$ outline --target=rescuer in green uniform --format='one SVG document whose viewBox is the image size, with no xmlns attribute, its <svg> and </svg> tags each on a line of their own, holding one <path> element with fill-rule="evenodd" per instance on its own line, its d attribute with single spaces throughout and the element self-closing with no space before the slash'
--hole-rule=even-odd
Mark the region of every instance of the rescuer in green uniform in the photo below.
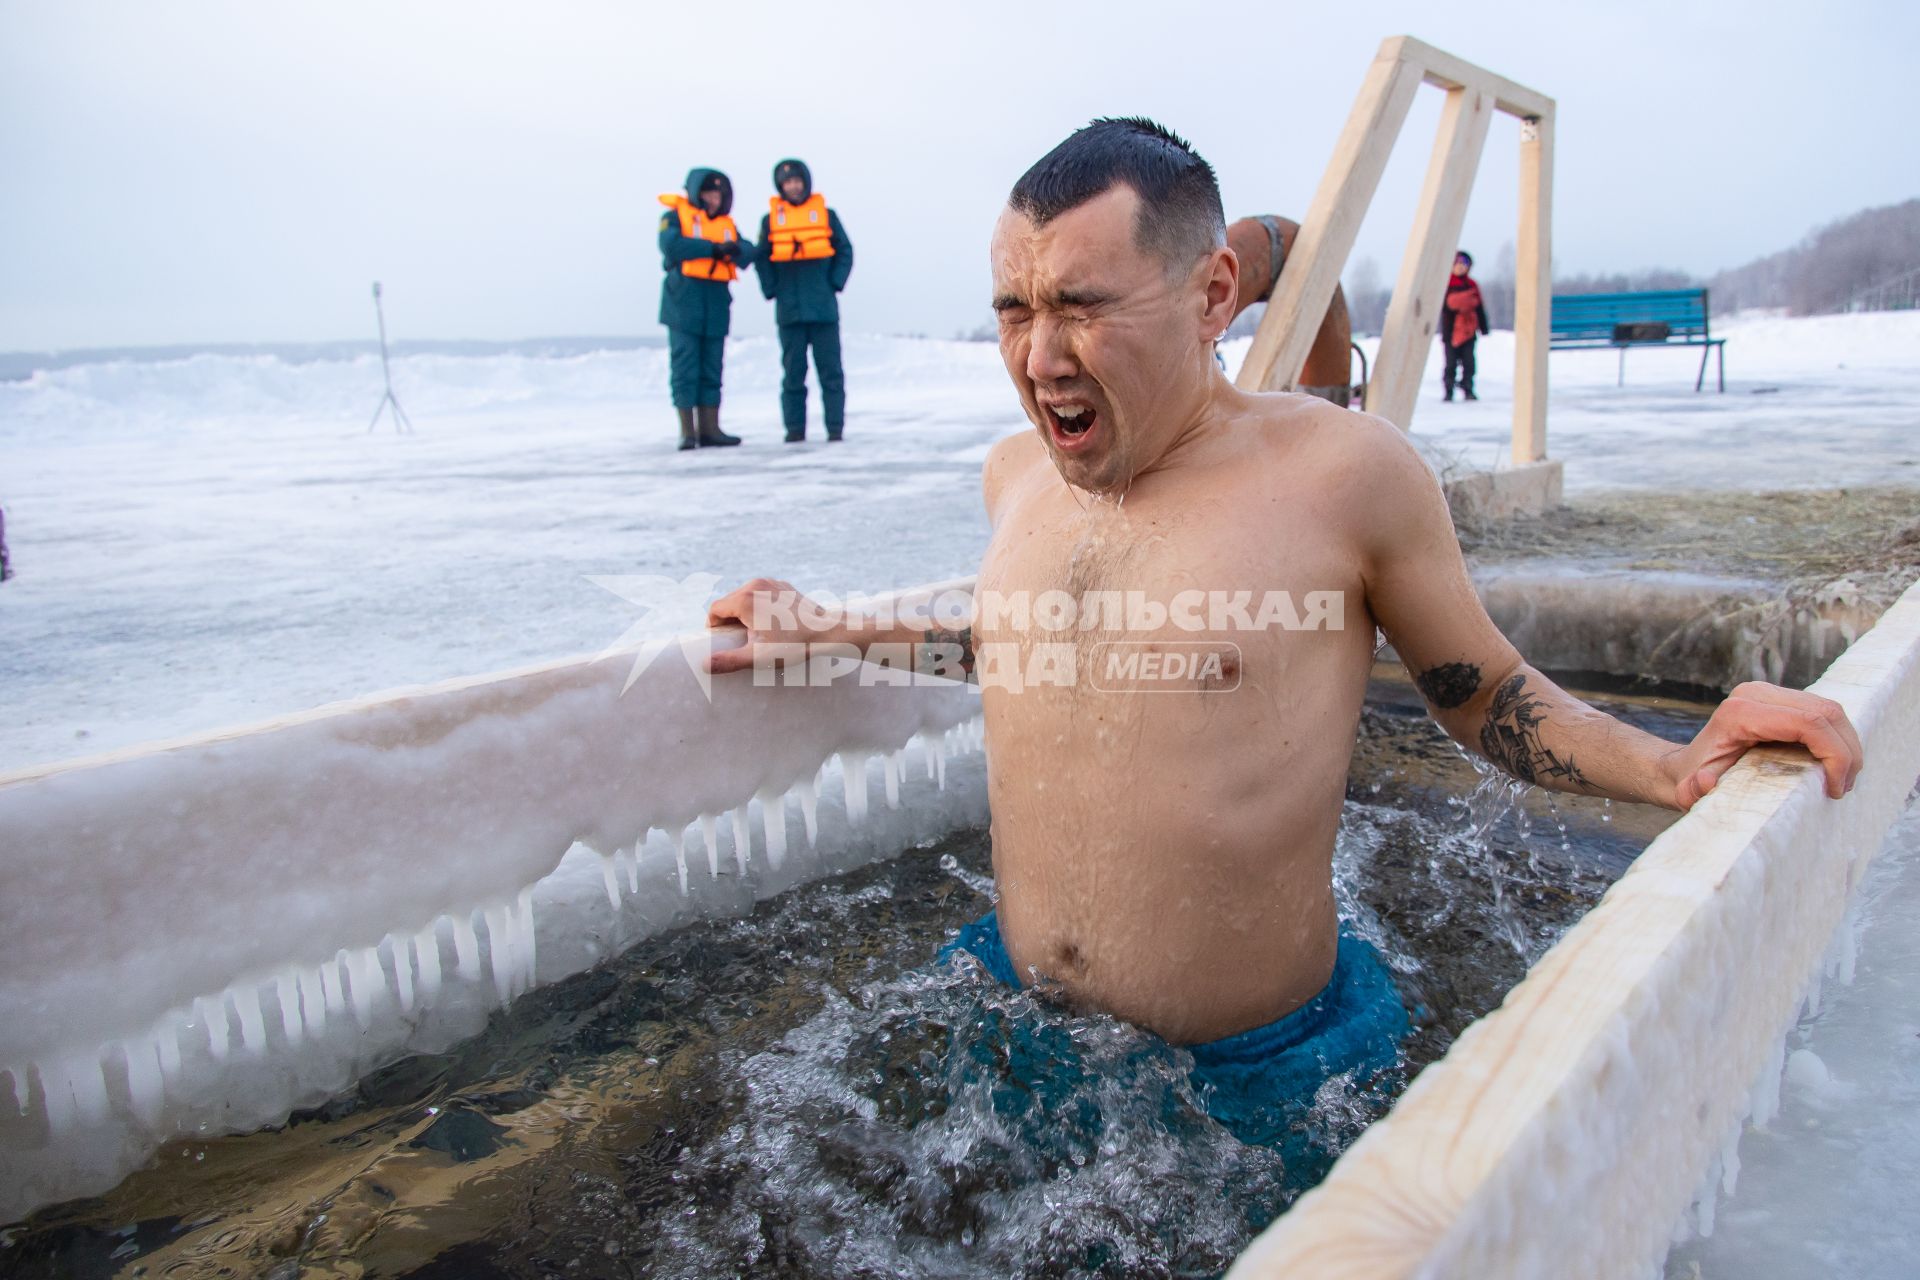
<svg viewBox="0 0 1920 1280">
<path fill-rule="evenodd" d="M 731 283 L 754 258 L 754 245 L 741 239 L 730 215 L 733 194 L 729 178 L 718 170 L 694 167 L 687 176 L 684 194 L 662 194 L 659 201 L 668 208 L 660 220 L 658 237 L 665 272 L 659 321 L 668 328 L 671 394 L 680 421 L 680 449 L 738 445 L 741 439 L 719 431 L 719 410 L 725 338 L 730 327 Z"/>
<path fill-rule="evenodd" d="M 783 365 L 781 404 L 787 443 L 805 440 L 807 395 L 806 376 L 807 350 L 811 346 L 822 393 L 827 440 L 841 441 L 845 422 L 845 384 L 841 353 L 837 294 L 844 288 L 853 266 L 852 245 L 838 217 L 813 190 L 809 168 L 799 159 L 784 159 L 773 169 L 775 192 L 761 226 L 761 239 L 756 262 L 763 294 L 775 302 Z"/>
</svg>

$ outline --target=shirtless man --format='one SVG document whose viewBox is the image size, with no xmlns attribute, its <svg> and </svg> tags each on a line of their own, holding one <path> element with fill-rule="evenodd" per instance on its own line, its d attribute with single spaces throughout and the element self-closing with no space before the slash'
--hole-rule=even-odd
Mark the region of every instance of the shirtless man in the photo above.
<svg viewBox="0 0 1920 1280">
<path fill-rule="evenodd" d="M 1147 121 L 1100 121 L 1074 134 L 1020 178 L 994 232 L 991 255 L 1002 355 L 1033 429 L 999 442 L 984 465 L 983 490 L 993 532 L 978 578 L 976 601 L 1131 591 L 1166 608 L 1116 628 L 1111 614 L 1051 632 L 1003 607 L 977 606 L 971 630 L 789 629 L 756 607 L 791 587 L 758 579 L 713 605 L 711 623 L 748 627 L 747 646 L 713 655 L 714 672 L 744 670 L 771 641 L 914 645 L 930 656 L 1065 644 L 1078 665 L 1073 680 L 1022 682 L 982 678 L 999 929 L 1013 972 L 1190 1046 L 1260 1029 L 1315 1001 L 1348 955 L 1338 936 L 1330 867 L 1352 744 L 1380 628 L 1409 667 L 1438 722 L 1458 741 L 1521 779 L 1550 788 L 1686 810 L 1754 743 L 1802 742 L 1824 767 L 1829 795 L 1844 795 L 1863 764 L 1858 737 L 1835 703 L 1770 685 L 1742 684 L 1689 745 L 1663 741 L 1583 704 L 1524 662 L 1477 602 L 1436 476 L 1393 425 L 1299 394 L 1245 394 L 1220 374 L 1211 353 L 1232 317 L 1239 281 L 1211 168 L 1182 141 Z M 1202 649 L 1231 659 L 1171 692 L 1114 691 L 1099 662 L 1116 639 L 1163 653 Z M 1281 591 L 1294 602 L 1254 629 L 1231 604 L 1239 592 L 1258 602 Z M 1174 615 L 1181 592 L 1200 592 L 1206 606 Z"/>
</svg>

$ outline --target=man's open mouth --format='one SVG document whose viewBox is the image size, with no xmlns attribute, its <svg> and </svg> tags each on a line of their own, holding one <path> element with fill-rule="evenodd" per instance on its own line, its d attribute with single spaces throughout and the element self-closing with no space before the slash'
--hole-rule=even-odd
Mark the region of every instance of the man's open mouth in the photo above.
<svg viewBox="0 0 1920 1280">
<path fill-rule="evenodd" d="M 1078 403 L 1044 404 L 1043 411 L 1047 416 L 1052 433 L 1057 444 L 1070 448 L 1084 443 L 1089 437 L 1099 420 L 1097 412 L 1092 406 Z"/>
</svg>

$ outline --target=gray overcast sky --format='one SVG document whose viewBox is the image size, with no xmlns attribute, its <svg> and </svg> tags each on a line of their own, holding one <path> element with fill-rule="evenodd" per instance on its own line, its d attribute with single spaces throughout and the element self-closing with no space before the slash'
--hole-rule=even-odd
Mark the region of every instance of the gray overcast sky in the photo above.
<svg viewBox="0 0 1920 1280">
<path fill-rule="evenodd" d="M 1374 50 L 1385 35 L 1410 33 L 1558 99 L 1554 259 L 1562 272 L 1669 265 L 1704 273 L 1786 247 L 1818 223 L 1920 194 L 1912 61 L 1920 46 L 1920 3 L 1413 3 L 818 5 L 89 2 L 0 1 L 0 349 L 357 337 L 370 333 L 368 282 L 382 279 L 396 336 L 489 338 L 655 332 L 657 196 L 698 163 L 728 170 L 753 235 L 781 155 L 805 157 L 858 247 L 844 318 L 852 329 L 949 335 L 987 320 L 986 235 L 1013 178 L 1066 132 L 1098 114 L 1150 113 L 1188 136 L 1221 174 L 1228 213 L 1304 213 Z M 1424 90 L 1355 251 L 1393 278 L 1438 114 L 1439 91 Z M 1516 124 L 1496 119 L 1464 239 L 1488 267 L 1513 231 Z M 750 280 L 736 288 L 735 333 L 771 332 L 771 312 Z"/>
</svg>

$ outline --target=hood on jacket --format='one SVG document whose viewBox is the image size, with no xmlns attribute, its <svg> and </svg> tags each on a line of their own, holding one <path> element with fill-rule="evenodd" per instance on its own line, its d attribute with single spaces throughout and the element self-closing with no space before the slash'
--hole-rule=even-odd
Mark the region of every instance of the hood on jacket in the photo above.
<svg viewBox="0 0 1920 1280">
<path fill-rule="evenodd" d="M 797 174 L 804 182 L 804 191 L 798 204 L 804 203 L 812 195 L 812 184 L 810 170 L 804 162 L 795 158 L 781 160 L 773 169 L 773 182 L 775 194 L 785 199 L 781 186 L 785 178 Z"/>
<path fill-rule="evenodd" d="M 711 180 L 717 181 L 721 194 L 720 206 L 716 216 L 725 216 L 730 213 L 733 200 L 733 191 L 727 175 L 716 169 L 695 166 L 687 175 L 685 189 L 688 199 L 698 208 L 704 209 L 699 196 L 701 189 Z"/>
</svg>

